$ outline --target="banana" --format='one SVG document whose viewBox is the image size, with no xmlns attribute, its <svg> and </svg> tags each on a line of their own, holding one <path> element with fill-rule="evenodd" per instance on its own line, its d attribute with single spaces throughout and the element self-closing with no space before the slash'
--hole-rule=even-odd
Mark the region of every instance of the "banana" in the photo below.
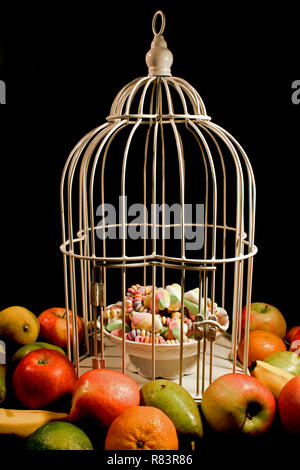
<svg viewBox="0 0 300 470">
<path fill-rule="evenodd" d="M 65 413 L 60 413 L 43 410 L 20 410 L 0 408 L 0 434 L 16 435 L 20 437 L 25 438 L 32 433 L 38 428 L 51 421 L 68 421 L 69 414 Z"/>
<path fill-rule="evenodd" d="M 0 363 L 0 403 L 1 403 L 5 400 L 6 394 L 6 365 Z"/>
<path fill-rule="evenodd" d="M 286 371 L 273 365 L 267 363 L 263 361 L 258 360 L 251 364 L 249 368 L 251 375 L 256 378 L 264 384 L 271 392 L 276 399 L 277 399 L 282 389 L 287 382 L 295 376 Z"/>
</svg>

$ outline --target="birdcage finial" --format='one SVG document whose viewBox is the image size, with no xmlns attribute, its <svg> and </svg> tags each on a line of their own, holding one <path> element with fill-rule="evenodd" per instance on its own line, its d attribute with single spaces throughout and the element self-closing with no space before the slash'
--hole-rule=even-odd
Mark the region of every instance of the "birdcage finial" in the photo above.
<svg viewBox="0 0 300 470">
<path fill-rule="evenodd" d="M 162 34 L 165 28 L 165 17 L 164 13 L 159 9 L 154 15 L 152 22 L 152 27 L 154 38 L 151 44 L 151 48 L 146 55 L 146 61 L 148 68 L 150 76 L 171 76 L 171 66 L 173 62 L 173 56 L 170 50 L 168 49 L 167 44 Z M 161 18 L 161 25 L 158 33 L 156 23 L 159 15 Z"/>
</svg>

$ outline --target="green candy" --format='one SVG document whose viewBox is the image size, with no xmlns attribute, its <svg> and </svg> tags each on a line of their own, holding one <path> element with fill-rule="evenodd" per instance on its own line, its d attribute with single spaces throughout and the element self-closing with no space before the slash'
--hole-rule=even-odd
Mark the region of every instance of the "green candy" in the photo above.
<svg viewBox="0 0 300 470">
<path fill-rule="evenodd" d="M 166 339 L 168 334 L 168 330 L 169 330 L 168 326 L 163 326 L 159 332 L 160 335 Z"/>
<path fill-rule="evenodd" d="M 114 330 L 118 329 L 122 329 L 122 320 L 119 319 L 114 321 L 106 325 L 106 330 L 111 333 Z M 127 324 L 125 324 L 125 331 L 127 334 L 130 330 L 130 326 Z"/>
<path fill-rule="evenodd" d="M 199 307 L 198 303 L 195 303 L 187 299 L 184 299 L 184 304 L 185 306 L 189 311 L 192 315 L 198 315 L 199 313 Z M 201 311 L 200 313 L 204 314 L 204 307 L 205 306 L 201 305 Z M 208 309 L 207 310 L 208 312 Z"/>
</svg>

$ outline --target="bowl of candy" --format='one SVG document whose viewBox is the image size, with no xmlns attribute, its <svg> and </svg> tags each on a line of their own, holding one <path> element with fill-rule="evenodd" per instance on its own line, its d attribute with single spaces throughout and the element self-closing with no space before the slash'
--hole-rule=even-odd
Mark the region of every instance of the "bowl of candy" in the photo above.
<svg viewBox="0 0 300 470">
<path fill-rule="evenodd" d="M 128 288 L 125 300 L 125 348 L 127 359 L 140 375 L 148 378 L 152 378 L 152 343 L 154 337 L 155 349 L 155 376 L 173 380 L 178 377 L 179 373 L 181 329 L 181 287 L 178 283 L 170 285 L 165 288 L 155 288 L 155 302 L 152 301 L 152 286 L 144 286 L 137 284 Z M 192 374 L 195 370 L 197 355 L 197 345 L 198 341 L 194 339 L 195 325 L 195 317 L 199 312 L 199 289 L 197 288 L 184 293 L 183 344 L 183 356 L 182 371 L 184 375 Z M 122 309 L 122 301 L 107 306 L 104 311 L 104 333 L 114 345 L 121 348 L 123 339 Z M 229 325 L 229 319 L 226 311 L 215 303 L 212 307 L 212 301 L 207 297 L 206 314 L 213 314 L 222 331 L 216 329 L 216 336 L 227 330 Z M 205 312 L 204 298 L 202 298 L 200 303 L 201 307 L 200 314 Z M 153 302 L 155 306 L 155 312 L 153 312 Z"/>
</svg>

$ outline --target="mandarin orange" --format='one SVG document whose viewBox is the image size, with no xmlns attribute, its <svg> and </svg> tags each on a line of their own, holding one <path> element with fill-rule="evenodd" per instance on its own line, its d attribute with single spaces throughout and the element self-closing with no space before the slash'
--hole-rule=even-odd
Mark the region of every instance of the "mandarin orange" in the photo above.
<svg viewBox="0 0 300 470">
<path fill-rule="evenodd" d="M 136 406 L 127 409 L 118 416 L 111 424 L 108 431 L 105 442 L 105 450 L 178 450 L 178 438 L 175 426 L 168 416 L 163 413 L 160 409 L 148 406 Z"/>
<path fill-rule="evenodd" d="M 262 361 L 271 354 L 277 352 L 286 351 L 286 347 L 285 344 L 281 338 L 273 333 L 263 330 L 253 330 L 249 333 L 248 356 L 248 366 L 253 362 L 257 360 L 261 360 Z M 238 357 L 241 362 L 243 362 L 244 356 L 244 344 L 245 338 L 243 338 L 239 344 L 238 349 Z"/>
</svg>

